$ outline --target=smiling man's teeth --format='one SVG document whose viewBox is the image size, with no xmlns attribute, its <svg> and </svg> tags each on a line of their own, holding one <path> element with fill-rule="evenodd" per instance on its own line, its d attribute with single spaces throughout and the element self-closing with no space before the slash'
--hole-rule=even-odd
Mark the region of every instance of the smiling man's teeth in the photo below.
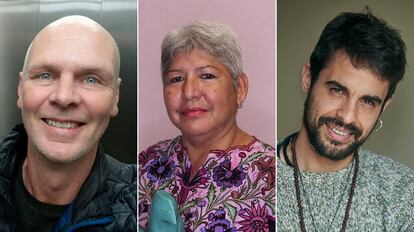
<svg viewBox="0 0 414 232">
<path fill-rule="evenodd" d="M 67 129 L 74 128 L 78 126 L 78 123 L 66 122 L 59 122 L 51 120 L 44 120 L 46 121 L 48 125 L 59 128 Z"/>
<path fill-rule="evenodd" d="M 345 136 L 349 134 L 347 133 L 342 131 L 335 128 L 330 129 L 338 135 L 343 136 Z"/>
</svg>

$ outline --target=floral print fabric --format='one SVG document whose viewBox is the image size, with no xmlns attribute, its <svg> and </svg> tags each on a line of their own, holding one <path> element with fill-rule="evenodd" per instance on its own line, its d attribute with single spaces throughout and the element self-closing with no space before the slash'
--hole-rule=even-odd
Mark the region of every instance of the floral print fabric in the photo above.
<svg viewBox="0 0 414 232">
<path fill-rule="evenodd" d="M 275 227 L 275 151 L 273 147 L 261 142 L 255 138 L 246 146 L 238 146 L 230 148 L 225 151 L 219 150 L 210 151 L 206 160 L 194 177 L 190 180 L 191 163 L 186 151 L 181 142 L 180 136 L 172 140 L 161 141 L 139 154 L 139 223 L 143 228 L 147 228 L 148 217 L 152 195 L 158 190 L 165 190 L 176 198 L 180 214 L 184 222 L 186 231 L 200 231 L 204 232 L 215 231 L 274 231 Z"/>
</svg>

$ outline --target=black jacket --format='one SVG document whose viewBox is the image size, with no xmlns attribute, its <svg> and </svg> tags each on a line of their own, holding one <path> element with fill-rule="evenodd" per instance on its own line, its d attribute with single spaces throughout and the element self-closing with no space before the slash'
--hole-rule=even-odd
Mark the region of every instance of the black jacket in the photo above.
<svg viewBox="0 0 414 232">
<path fill-rule="evenodd" d="M 126 165 L 105 154 L 102 148 L 100 147 L 91 172 L 74 201 L 68 207 L 55 226 L 54 231 L 137 231 L 136 214 L 137 196 L 136 173 L 136 165 Z M 19 164 L 25 157 L 18 154 L 17 149 L 27 146 L 27 135 L 22 124 L 15 127 L 3 141 L 0 145 L 0 231 L 11 231 L 15 232 L 20 231 L 14 205 L 13 183 L 17 177 Z"/>
</svg>

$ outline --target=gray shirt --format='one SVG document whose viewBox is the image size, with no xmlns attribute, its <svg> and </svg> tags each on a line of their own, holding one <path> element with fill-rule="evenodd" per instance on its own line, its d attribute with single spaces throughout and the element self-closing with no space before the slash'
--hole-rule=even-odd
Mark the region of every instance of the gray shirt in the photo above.
<svg viewBox="0 0 414 232">
<path fill-rule="evenodd" d="M 359 151 L 360 163 L 355 190 L 346 231 L 414 231 L 414 171 L 403 165 L 391 159 L 361 148 Z M 314 173 L 301 171 L 301 195 L 304 212 L 304 218 L 307 231 L 339 231 L 345 214 L 345 207 L 348 199 L 354 167 L 354 161 L 344 169 L 336 172 L 326 173 Z M 293 168 L 278 159 L 277 164 L 277 231 L 300 231 L 300 227 L 294 181 Z"/>
</svg>

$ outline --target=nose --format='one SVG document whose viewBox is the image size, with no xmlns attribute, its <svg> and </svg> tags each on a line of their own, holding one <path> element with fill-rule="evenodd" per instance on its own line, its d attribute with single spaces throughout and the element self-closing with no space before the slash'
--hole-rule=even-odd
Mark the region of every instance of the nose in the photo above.
<svg viewBox="0 0 414 232">
<path fill-rule="evenodd" d="M 349 100 L 343 102 L 337 111 L 337 116 L 341 119 L 342 119 L 345 124 L 350 124 L 355 122 L 358 114 L 357 103 L 353 101 Z"/>
<path fill-rule="evenodd" d="M 195 76 L 187 76 L 184 81 L 182 89 L 184 98 L 187 100 L 189 100 L 198 99 L 200 96 L 200 83 L 197 77 Z"/>
<path fill-rule="evenodd" d="M 54 87 L 52 94 L 50 96 L 50 101 L 54 104 L 62 108 L 66 108 L 70 106 L 78 104 L 80 100 L 80 97 L 77 92 L 75 80 L 73 76 L 69 74 L 62 74 L 58 79 L 55 84 Z"/>
</svg>

